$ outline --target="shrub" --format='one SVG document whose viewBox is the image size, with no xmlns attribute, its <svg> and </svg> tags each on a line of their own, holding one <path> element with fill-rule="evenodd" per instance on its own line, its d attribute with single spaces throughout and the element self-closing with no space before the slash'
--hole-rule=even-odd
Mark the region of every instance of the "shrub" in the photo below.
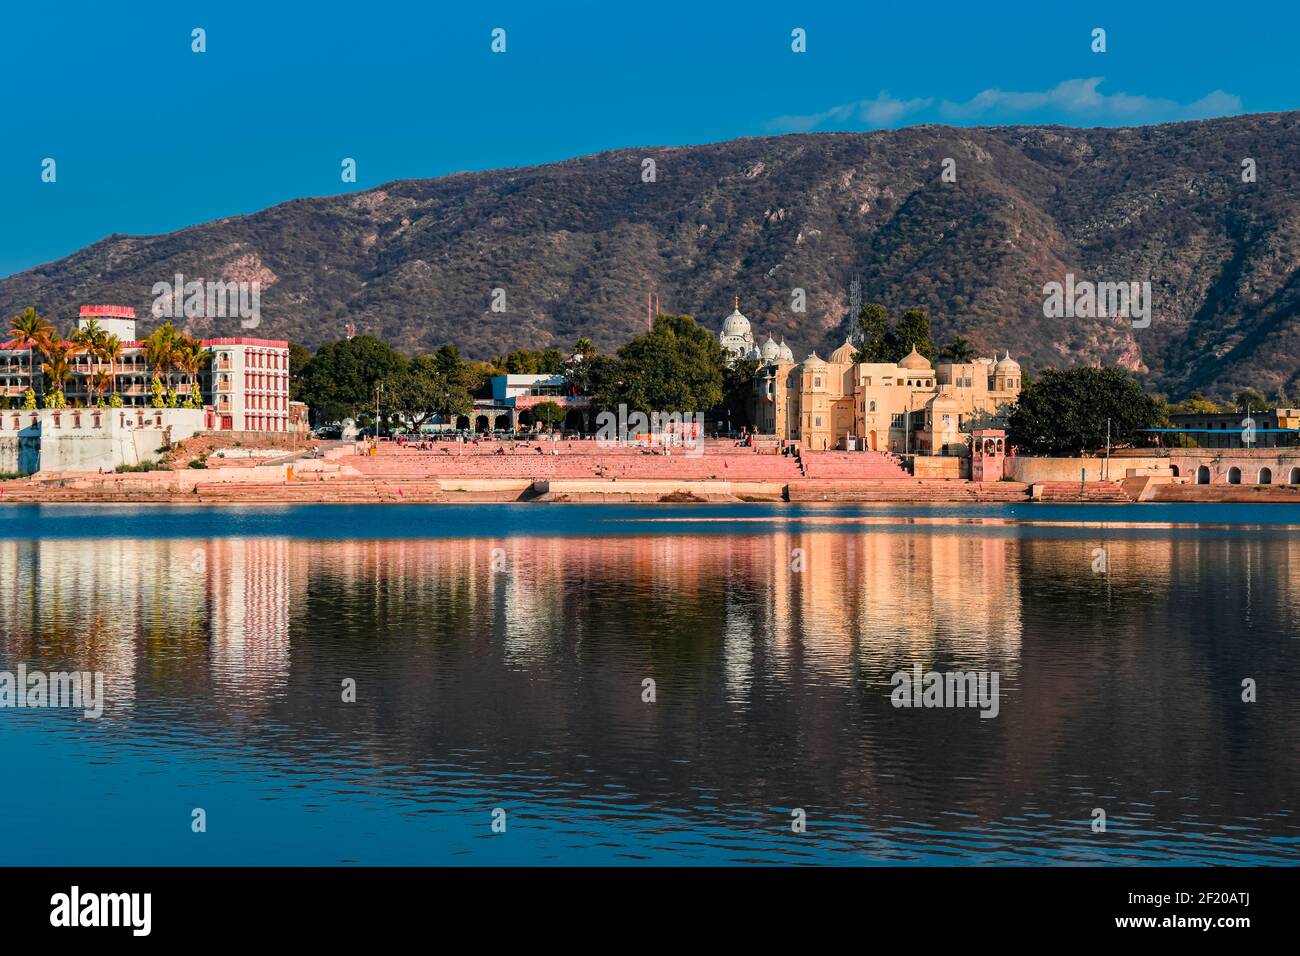
<svg viewBox="0 0 1300 956">
<path fill-rule="evenodd" d="M 161 470 L 162 466 L 157 460 L 147 459 L 133 465 L 125 464 L 116 467 L 115 472 L 120 473 L 151 472 L 157 470 Z"/>
</svg>

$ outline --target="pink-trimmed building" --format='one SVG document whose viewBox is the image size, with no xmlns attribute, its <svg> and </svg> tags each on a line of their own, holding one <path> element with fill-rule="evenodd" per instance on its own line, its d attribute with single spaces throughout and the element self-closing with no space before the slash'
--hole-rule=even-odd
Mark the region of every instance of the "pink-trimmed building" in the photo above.
<svg viewBox="0 0 1300 956">
<path fill-rule="evenodd" d="M 289 431 L 290 425 L 288 341 L 238 336 L 202 340 L 202 345 L 213 357 L 198 379 L 205 413 L 205 427 L 214 430 L 258 431 Z M 103 330 L 120 338 L 123 353 L 112 369 L 82 353 L 71 357 L 73 373 L 64 390 L 69 405 L 91 405 L 87 381 L 96 371 L 113 373 L 115 388 L 125 407 L 148 407 L 151 401 L 150 383 L 154 373 L 145 360 L 143 343 L 137 338 L 135 309 L 123 306 L 89 305 L 80 308 L 78 326 L 82 327 L 93 317 Z M 31 384 L 29 377 L 30 359 L 28 348 L 0 348 L 0 395 L 13 400 L 21 398 Z M 172 372 L 163 376 L 165 384 L 174 386 L 181 397 L 187 399 L 189 387 L 180 374 Z M 35 358 L 35 387 L 39 395 L 43 388 L 40 355 Z"/>
</svg>

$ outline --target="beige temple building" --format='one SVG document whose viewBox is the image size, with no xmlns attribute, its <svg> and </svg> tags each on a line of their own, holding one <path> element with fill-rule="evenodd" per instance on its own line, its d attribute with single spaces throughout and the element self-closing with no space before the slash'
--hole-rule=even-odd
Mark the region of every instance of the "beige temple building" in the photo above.
<svg viewBox="0 0 1300 956">
<path fill-rule="evenodd" d="M 854 363 L 856 348 L 848 339 L 825 360 L 812 353 L 802 362 L 764 355 L 755 375 L 756 431 L 799 442 L 809 450 L 841 449 L 872 450 L 929 455 L 965 455 L 971 423 L 996 415 L 1015 400 L 1021 390 L 1021 369 L 1008 353 L 1003 359 L 978 358 L 968 363 L 941 363 L 936 367 L 914 350 L 897 363 Z"/>
</svg>

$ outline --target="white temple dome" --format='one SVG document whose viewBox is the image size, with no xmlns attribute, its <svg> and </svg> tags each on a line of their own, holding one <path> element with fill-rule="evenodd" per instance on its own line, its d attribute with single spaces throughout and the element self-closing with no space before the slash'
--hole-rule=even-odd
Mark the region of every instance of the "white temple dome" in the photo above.
<svg viewBox="0 0 1300 956">
<path fill-rule="evenodd" d="M 745 337 L 751 335 L 751 325 L 749 321 L 737 308 L 723 321 L 722 334 L 728 336 Z"/>
</svg>

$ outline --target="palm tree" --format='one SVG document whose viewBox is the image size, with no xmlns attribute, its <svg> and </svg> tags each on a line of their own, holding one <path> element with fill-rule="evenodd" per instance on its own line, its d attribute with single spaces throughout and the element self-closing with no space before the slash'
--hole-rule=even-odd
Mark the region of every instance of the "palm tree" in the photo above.
<svg viewBox="0 0 1300 956">
<path fill-rule="evenodd" d="M 969 362 L 974 358 L 976 353 L 970 341 L 962 337 L 958 336 L 942 349 L 940 358 L 945 358 L 956 364 L 964 364 Z"/>
<path fill-rule="evenodd" d="M 175 349 L 174 363 L 178 371 L 182 373 L 188 386 L 189 401 L 192 402 L 198 387 L 198 375 L 202 367 L 205 353 L 199 341 L 194 339 L 187 335 L 182 334 Z"/>
<path fill-rule="evenodd" d="M 170 321 L 152 332 L 144 341 L 144 354 L 146 362 L 153 370 L 156 378 L 165 374 L 169 375 L 176 362 L 178 340 L 181 335 Z"/>
<path fill-rule="evenodd" d="M 96 373 L 90 378 L 91 393 L 92 401 L 97 393 L 99 400 L 92 403 L 97 406 L 103 400 L 103 396 L 108 390 L 112 383 L 112 377 L 107 373 L 101 371 Z"/>
<path fill-rule="evenodd" d="M 27 348 L 29 352 L 29 387 L 35 391 L 35 353 L 37 349 L 44 350 L 44 345 L 50 337 L 55 334 L 53 325 L 38 314 L 34 308 L 29 307 L 10 320 L 10 340 L 5 347 Z"/>
<path fill-rule="evenodd" d="M 42 363 L 41 370 L 50 378 L 52 389 L 46 400 L 46 407 L 60 407 L 64 404 L 63 395 L 64 385 L 73 372 L 69 358 L 78 348 L 72 344 L 61 340 L 56 337 L 47 340 L 43 350 L 47 357 L 47 361 Z M 51 400 L 56 403 L 51 405 Z"/>
<path fill-rule="evenodd" d="M 110 377 L 110 387 L 115 393 L 116 389 L 116 363 L 122 356 L 122 344 L 120 338 L 114 334 L 107 334 L 102 347 L 102 356 L 109 363 Z"/>
<path fill-rule="evenodd" d="M 87 384 L 87 394 L 93 399 L 93 390 L 90 386 L 90 382 L 99 372 L 99 362 L 102 358 L 103 347 L 108 335 L 99 325 L 97 319 L 92 317 L 88 319 L 85 325 L 79 327 L 71 333 L 70 340 L 83 352 L 87 355 L 89 370 L 86 376 Z"/>
</svg>

